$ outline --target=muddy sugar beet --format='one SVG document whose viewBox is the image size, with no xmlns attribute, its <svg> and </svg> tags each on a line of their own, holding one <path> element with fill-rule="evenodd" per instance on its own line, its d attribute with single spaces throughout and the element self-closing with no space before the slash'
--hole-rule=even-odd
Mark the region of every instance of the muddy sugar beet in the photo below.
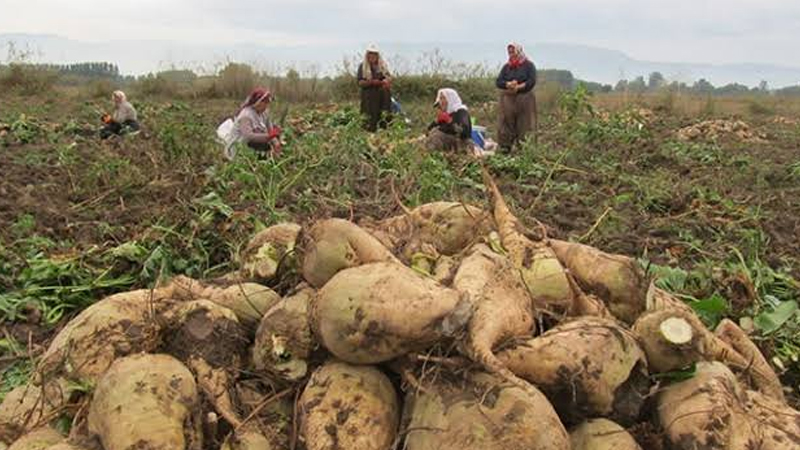
<svg viewBox="0 0 800 450">
<path fill-rule="evenodd" d="M 632 323 L 645 309 L 647 292 L 649 283 L 643 271 L 634 259 L 621 255 L 609 254 L 588 246 L 584 245 L 555 240 L 549 240 L 550 245 L 560 261 L 578 281 L 585 290 L 600 297 L 607 305 L 611 313 L 619 319 L 627 323 Z"/>
<path fill-rule="evenodd" d="M 493 352 L 493 348 L 504 340 L 532 334 L 533 328 L 533 310 L 526 286 L 520 273 L 508 259 L 494 252 L 485 245 L 476 245 L 469 256 L 463 260 L 453 281 L 454 288 L 466 295 L 471 304 L 473 313 L 468 325 L 467 336 L 464 342 L 465 352 L 470 358 L 482 364 L 488 371 L 496 373 L 513 383 L 524 386 L 524 382 L 518 379 Z"/>
<path fill-rule="evenodd" d="M 309 311 L 310 305 L 316 295 L 316 290 L 303 285 L 296 293 L 290 295 L 269 310 L 262 319 L 258 329 L 252 351 L 252 360 L 256 370 L 287 381 L 297 381 L 306 376 L 310 357 L 317 344 L 312 332 L 309 319 Z"/>
<path fill-rule="evenodd" d="M 441 380 L 428 387 L 425 391 L 410 392 L 406 400 L 404 415 L 408 432 L 405 447 L 409 450 L 461 450 L 465 449 L 498 450 L 524 449 L 531 450 L 570 450 L 570 445 L 567 433 L 551 405 L 544 396 L 535 389 L 522 389 L 504 382 L 501 378 L 483 373 L 476 373 L 461 381 Z"/>
<path fill-rule="evenodd" d="M 365 228 L 385 246 L 401 256 L 406 261 L 410 261 L 415 253 L 426 252 L 449 256 L 455 255 L 467 249 L 493 228 L 491 215 L 478 207 L 455 202 L 433 202 L 407 211 L 402 215 L 383 220 L 376 223 L 365 224 Z"/>
<path fill-rule="evenodd" d="M 601 416 L 615 417 L 627 422 L 636 420 L 649 388 L 647 377 L 647 361 L 633 334 L 620 323 L 612 319 L 594 318 L 580 318 L 569 322 L 560 324 L 542 335 L 516 345 L 500 353 L 499 358 L 514 373 L 543 390 L 564 419 L 574 423 L 586 418 Z"/>
<path fill-rule="evenodd" d="M 146 448 L 155 450 L 202 449 L 202 435 L 200 429 L 198 392 L 194 377 L 187 367 L 169 355 L 149 355 L 141 354 L 117 360 L 99 382 L 93 395 L 88 421 L 89 430 L 98 436 L 105 450 L 126 450 L 134 448 Z"/>
<path fill-rule="evenodd" d="M 330 219 L 315 223 L 303 237 L 302 249 L 304 254 L 302 269 L 303 277 L 314 287 L 320 288 L 338 272 L 345 269 L 367 263 L 382 261 L 396 261 L 394 255 L 373 236 L 366 231 L 351 222 L 340 219 Z"/>
<path fill-rule="evenodd" d="M 348 449 L 357 450 L 372 450 L 389 449 L 395 440 L 400 414 L 400 409 L 396 393 L 388 377 L 375 368 L 367 366 L 356 366 L 341 362 L 332 361 L 319 368 L 311 377 L 299 401 L 301 428 L 301 437 L 308 450 Z"/>
<path fill-rule="evenodd" d="M 671 447 L 680 450 L 701 449 L 718 450 L 747 450 L 755 448 L 769 450 L 800 448 L 800 413 L 773 399 L 758 392 L 745 389 L 741 386 L 732 372 L 724 365 L 718 362 L 699 362 L 695 376 L 689 380 L 673 384 L 662 391 L 658 398 L 658 417 Z"/>
<path fill-rule="evenodd" d="M 259 283 L 270 283 L 275 281 L 279 274 L 279 270 L 283 268 L 290 270 L 296 265 L 295 250 L 297 239 L 301 231 L 301 226 L 293 223 L 281 223 L 261 231 L 252 238 L 243 251 L 241 257 L 241 269 L 237 275 L 237 279 L 244 281 L 251 281 Z"/>
<path fill-rule="evenodd" d="M 319 290 L 313 302 L 311 314 L 314 329 L 320 343 L 334 355 L 345 361 L 357 364 L 374 364 L 390 360 L 415 350 L 422 350 L 448 336 L 454 335 L 465 327 L 471 314 L 471 306 L 460 291 L 442 286 L 407 267 L 395 262 L 380 262 L 347 269 L 338 273 Z"/>
</svg>

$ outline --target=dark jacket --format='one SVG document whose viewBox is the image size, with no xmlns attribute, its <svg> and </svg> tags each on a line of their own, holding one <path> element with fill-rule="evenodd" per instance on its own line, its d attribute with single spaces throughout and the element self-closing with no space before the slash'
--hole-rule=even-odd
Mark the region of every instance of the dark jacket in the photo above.
<svg viewBox="0 0 800 450">
<path fill-rule="evenodd" d="M 451 115 L 452 121 L 449 123 L 439 123 L 435 121 L 431 123 L 428 127 L 429 130 L 438 127 L 439 130 L 447 134 L 455 135 L 462 139 L 467 139 L 471 138 L 472 129 L 471 124 L 471 120 L 468 111 L 465 109 L 460 109 Z"/>
<path fill-rule="evenodd" d="M 381 81 L 386 79 L 386 74 L 379 71 L 377 73 L 374 71 L 379 70 L 376 66 L 372 66 L 373 74 L 372 79 Z M 362 81 L 366 79 L 363 73 L 363 65 L 359 65 L 357 72 L 357 80 Z M 376 88 L 380 88 L 380 86 L 364 86 L 361 88 L 365 89 Z"/>
<path fill-rule="evenodd" d="M 526 60 L 523 64 L 515 68 L 511 68 L 508 63 L 504 65 L 496 81 L 497 88 L 502 89 L 506 89 L 506 83 L 515 80 L 520 83 L 525 83 L 525 87 L 517 92 L 522 93 L 530 92 L 535 86 L 537 79 L 537 73 L 535 65 L 530 60 Z"/>
</svg>

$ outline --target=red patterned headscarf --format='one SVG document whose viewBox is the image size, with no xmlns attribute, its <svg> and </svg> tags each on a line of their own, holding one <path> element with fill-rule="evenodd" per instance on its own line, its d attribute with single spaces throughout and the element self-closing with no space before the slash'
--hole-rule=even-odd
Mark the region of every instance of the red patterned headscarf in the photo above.
<svg viewBox="0 0 800 450">
<path fill-rule="evenodd" d="M 258 87 L 253 89 L 244 102 L 240 106 L 238 113 L 245 108 L 252 106 L 260 102 L 265 99 L 269 99 L 271 102 L 272 96 L 271 92 L 267 89 L 260 87 Z"/>
<path fill-rule="evenodd" d="M 515 49 L 515 57 L 509 57 L 508 63 L 511 68 L 516 68 L 520 66 L 527 61 L 527 57 L 524 52 L 522 45 L 514 42 L 508 44 L 507 49 Z"/>
</svg>

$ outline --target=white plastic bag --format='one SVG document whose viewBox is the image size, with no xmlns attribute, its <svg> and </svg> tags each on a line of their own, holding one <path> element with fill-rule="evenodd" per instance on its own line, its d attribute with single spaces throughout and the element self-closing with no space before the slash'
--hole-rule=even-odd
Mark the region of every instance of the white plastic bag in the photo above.
<svg viewBox="0 0 800 450">
<path fill-rule="evenodd" d="M 232 160 L 236 154 L 236 150 L 235 143 L 237 139 L 235 131 L 233 118 L 228 118 L 218 126 L 216 132 L 218 142 L 224 146 L 223 153 L 227 159 Z"/>
</svg>

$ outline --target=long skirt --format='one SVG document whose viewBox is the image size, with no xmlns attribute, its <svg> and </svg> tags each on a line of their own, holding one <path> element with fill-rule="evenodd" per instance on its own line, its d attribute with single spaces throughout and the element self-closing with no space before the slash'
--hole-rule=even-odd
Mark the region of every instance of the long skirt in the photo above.
<svg viewBox="0 0 800 450">
<path fill-rule="evenodd" d="M 391 118 L 391 94 L 390 90 L 379 87 L 367 87 L 361 89 L 361 112 L 365 117 L 365 129 L 372 132 L 376 131 L 378 127 L 382 128 L 386 127 Z"/>
<path fill-rule="evenodd" d="M 536 100 L 533 91 L 521 94 L 501 93 L 499 101 L 498 143 L 501 147 L 509 149 L 518 144 L 526 138 L 529 133 L 533 132 L 535 139 L 538 126 Z"/>
<path fill-rule="evenodd" d="M 100 135 L 101 139 L 107 139 L 115 135 L 119 136 L 120 135 L 137 132 L 141 129 L 140 125 L 137 121 L 131 120 L 127 120 L 121 123 L 113 121 L 106 124 L 103 127 L 100 131 Z"/>
</svg>

